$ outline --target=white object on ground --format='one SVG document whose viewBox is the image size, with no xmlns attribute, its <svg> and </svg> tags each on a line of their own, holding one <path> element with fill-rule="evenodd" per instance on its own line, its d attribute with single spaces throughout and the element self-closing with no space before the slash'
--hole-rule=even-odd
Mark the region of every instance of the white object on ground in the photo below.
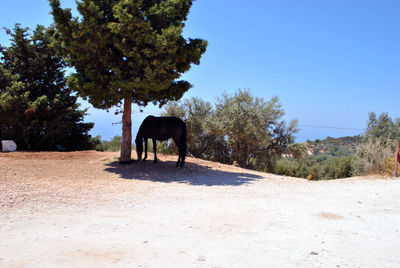
<svg viewBox="0 0 400 268">
<path fill-rule="evenodd" d="M 16 143 L 12 140 L 4 140 L 0 141 L 2 142 L 2 151 L 5 152 L 12 152 L 16 150 L 17 148 L 17 147 Z"/>
</svg>

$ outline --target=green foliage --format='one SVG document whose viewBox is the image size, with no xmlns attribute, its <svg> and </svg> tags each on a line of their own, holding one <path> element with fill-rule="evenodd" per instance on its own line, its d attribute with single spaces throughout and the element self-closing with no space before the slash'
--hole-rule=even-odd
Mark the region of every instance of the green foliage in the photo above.
<svg viewBox="0 0 400 268">
<path fill-rule="evenodd" d="M 373 140 L 378 139 L 384 141 L 388 139 L 393 140 L 400 140 L 400 118 L 393 119 L 389 117 L 388 113 L 381 113 L 378 118 L 374 112 L 369 112 L 369 119 L 367 124 L 366 137 Z"/>
<path fill-rule="evenodd" d="M 305 144 L 299 143 L 292 143 L 287 145 L 287 152 L 289 156 L 290 154 L 293 158 L 297 159 L 300 159 L 306 156 L 307 154 L 307 147 Z"/>
<path fill-rule="evenodd" d="M 19 149 L 26 150 L 74 150 L 89 149 L 93 146 L 88 131 L 93 127 L 93 123 L 83 123 L 83 118 L 87 110 L 80 110 L 77 101 L 77 97 L 71 94 L 71 90 L 66 85 L 64 74 L 65 63 L 62 58 L 56 56 L 56 52 L 52 44 L 52 38 L 45 27 L 39 26 L 31 34 L 28 28 L 22 28 L 16 23 L 14 31 L 6 30 L 11 37 L 11 43 L 9 47 L 0 47 L 1 52 L 0 71 L 0 139 L 12 139 L 16 141 Z"/>
<path fill-rule="evenodd" d="M 274 171 L 278 174 L 316 179 L 330 179 L 348 177 L 352 175 L 359 175 L 378 174 L 391 175 L 393 171 L 395 160 L 394 156 L 397 142 L 400 137 L 400 119 L 391 119 L 387 113 L 382 113 L 378 118 L 375 113 L 370 113 L 365 136 L 360 136 L 337 138 L 333 138 L 327 137 L 325 140 L 307 141 L 306 145 L 309 151 L 313 152 L 313 156 L 297 159 L 285 158 L 278 161 Z"/>
<path fill-rule="evenodd" d="M 364 138 L 361 136 L 346 136 L 348 137 L 335 138 L 327 137 L 326 139 L 322 140 L 317 139 L 316 141 L 307 141 L 306 145 L 308 149 L 313 155 L 317 155 L 322 154 L 320 155 L 337 156 L 342 156 L 353 155 L 356 153 L 358 145 L 364 142 Z"/>
<path fill-rule="evenodd" d="M 396 150 L 396 145 L 400 138 L 400 118 L 393 119 L 386 113 L 381 113 L 378 118 L 375 113 L 371 112 L 367 123 L 366 137 L 366 141 L 362 144 L 358 146 L 356 155 L 358 156 L 354 166 L 356 174 L 360 175 L 373 174 L 382 174 L 389 175 L 393 174 L 393 166 L 395 162 L 394 158 Z"/>
<path fill-rule="evenodd" d="M 181 117 L 187 124 L 188 130 L 188 151 L 196 157 L 231 164 L 235 161 L 239 166 L 261 170 L 271 170 L 274 163 L 287 148 L 294 139 L 293 135 L 297 130 L 297 122 L 293 121 L 288 125 L 280 119 L 285 114 L 276 96 L 267 102 L 260 98 L 255 98 L 247 91 L 238 90 L 234 96 L 224 95 L 217 102 L 214 109 L 210 103 L 194 98 L 181 103 L 172 103 L 167 106 L 165 115 Z"/>
<path fill-rule="evenodd" d="M 192 86 L 186 81 L 177 81 L 181 74 L 189 70 L 192 63 L 199 64 L 201 55 L 206 51 L 207 42 L 200 39 L 186 39 L 181 35 L 192 1 L 186 0 L 163 1 L 145 0 L 111 0 L 107 1 L 83 0 L 76 4 L 81 17 L 73 18 L 69 9 L 61 10 L 59 0 L 50 0 L 55 24 L 55 35 L 60 45 L 60 52 L 64 55 L 71 66 L 75 67 L 76 71 L 69 79 L 69 83 L 73 85 L 81 96 L 87 98 L 94 107 L 106 109 L 121 103 L 123 99 L 130 98 L 139 105 L 145 105 L 149 102 L 158 102 L 162 105 L 170 100 L 178 100 Z"/>
<path fill-rule="evenodd" d="M 354 157 L 350 156 L 343 156 L 341 157 L 336 157 L 329 161 L 328 161 L 322 165 L 322 178 L 325 179 L 334 179 L 351 177 L 353 174 L 353 165 Z"/>
<path fill-rule="evenodd" d="M 214 110 L 211 104 L 198 98 L 191 98 L 193 99 L 183 101 L 182 103 L 177 102 L 169 103 L 166 107 L 165 115 L 178 117 L 185 121 L 187 126 L 187 134 L 188 152 L 195 157 L 220 162 L 229 162 L 228 156 L 229 154 L 226 149 L 226 141 L 215 131 L 213 119 Z M 172 144 L 169 144 L 170 151 L 174 152 L 175 148 Z"/>
<path fill-rule="evenodd" d="M 393 167 L 394 159 L 391 159 L 395 156 L 396 148 L 396 141 L 391 139 L 386 139 L 386 140 L 378 138 L 370 138 L 363 144 L 359 146 L 356 154 L 357 158 L 354 165 L 355 173 L 359 175 L 376 174 L 389 175 L 393 174 Z"/>
<path fill-rule="evenodd" d="M 253 97 L 248 90 L 239 90 L 232 96 L 225 94 L 217 101 L 214 117 L 215 129 L 227 137 L 227 145 L 231 153 L 232 162 L 234 160 L 242 167 L 251 168 L 255 168 L 268 171 L 272 170 L 274 163 L 286 150 L 287 145 L 293 142 L 294 138 L 293 134 L 297 132 L 297 120 L 293 120 L 288 125 L 281 119 L 284 113 L 278 97 L 273 97 L 270 101 L 266 102 L 261 98 Z"/>
<path fill-rule="evenodd" d="M 291 160 L 288 158 L 281 158 L 281 159 L 277 161 L 274 171 L 275 174 L 290 176 L 295 177 L 299 172 L 300 162 Z M 309 176 L 309 172 L 305 172 L 308 173 L 308 174 L 304 176 Z"/>
<path fill-rule="evenodd" d="M 274 171 L 277 174 L 290 176 L 297 177 L 308 178 L 314 180 L 320 180 L 344 178 L 351 177 L 353 174 L 353 166 L 354 158 L 353 156 L 331 157 L 325 157 L 312 156 L 301 159 L 283 158 L 277 161 Z"/>
<path fill-rule="evenodd" d="M 100 136 L 97 136 L 96 139 L 97 140 L 99 141 L 96 145 L 95 149 L 98 151 L 106 151 L 115 152 L 120 150 L 121 146 L 121 136 L 115 136 L 109 141 L 102 141 Z"/>
<path fill-rule="evenodd" d="M 306 178 L 310 180 L 333 179 L 351 177 L 354 173 L 355 154 L 358 145 L 364 141 L 363 137 L 359 136 L 355 136 L 351 137 L 334 138 L 328 137 L 323 140 L 318 139 L 314 141 L 307 140 L 306 144 L 290 144 L 288 147 L 288 152 L 291 157 L 279 159 L 275 167 L 275 173 L 283 175 Z M 306 156 L 304 149 L 304 147 L 314 155 Z"/>
<path fill-rule="evenodd" d="M 158 142 L 157 145 L 157 153 L 165 154 L 170 155 L 178 155 L 178 150 L 176 146 L 173 141 L 169 140 L 169 141 Z M 152 152 L 153 152 L 153 147 L 152 143 L 149 143 L 149 151 Z"/>
<path fill-rule="evenodd" d="M 189 82 L 182 80 L 178 80 L 183 73 L 189 70 L 192 64 L 199 64 L 201 55 L 206 51 L 207 41 L 200 39 L 185 39 L 182 35 L 183 27 L 193 0 L 109 0 L 105 1 L 89 0 L 77 1 L 77 8 L 81 17 L 72 18 L 70 9 L 61 9 L 59 0 L 49 0 L 50 2 L 55 23 L 54 36 L 58 41 L 59 51 L 66 58 L 68 63 L 75 68 L 76 72 L 69 77 L 68 82 L 81 96 L 89 101 L 96 108 L 107 109 L 113 106 L 119 106 L 123 104 L 123 126 L 120 162 L 131 162 L 132 123 L 131 118 L 131 104 L 146 105 L 150 102 L 157 103 L 161 106 L 170 101 L 179 100 L 191 86 Z"/>
<path fill-rule="evenodd" d="M 120 150 L 121 148 L 121 141 L 122 137 L 118 135 L 114 137 L 110 140 L 101 140 L 101 136 L 97 136 L 93 138 L 92 137 L 93 142 L 95 145 L 95 150 L 100 151 L 116 152 Z M 149 143 L 149 146 L 148 151 L 151 152 L 153 151 L 152 143 Z M 132 148 L 135 149 L 135 147 L 132 143 Z M 157 152 L 160 152 L 158 148 L 157 146 Z"/>
<path fill-rule="evenodd" d="M 90 140 L 93 145 L 93 149 L 95 149 L 97 151 L 104 151 L 101 142 L 102 144 L 101 137 L 102 136 L 98 135 L 94 137 L 93 138 L 92 136 Z"/>
<path fill-rule="evenodd" d="M 306 145 L 313 156 L 298 159 L 286 158 L 280 159 L 275 166 L 275 173 L 284 175 L 315 179 L 331 179 L 348 177 L 354 175 L 363 175 L 374 174 L 391 175 L 394 169 L 396 144 L 400 137 L 400 119 L 391 119 L 387 113 L 383 113 L 378 117 L 375 113 L 371 112 L 367 123 L 367 127 L 365 136 L 360 136 L 337 138 L 333 138 L 327 137 L 325 140 L 307 141 Z M 289 149 L 295 145 L 289 145 Z"/>
</svg>

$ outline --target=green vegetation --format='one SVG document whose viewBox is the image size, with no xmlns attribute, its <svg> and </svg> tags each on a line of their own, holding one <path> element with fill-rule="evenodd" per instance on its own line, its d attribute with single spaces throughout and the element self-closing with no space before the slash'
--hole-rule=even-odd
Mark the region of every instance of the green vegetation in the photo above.
<svg viewBox="0 0 400 268">
<path fill-rule="evenodd" d="M 56 56 L 56 51 L 52 45 L 52 38 L 48 31 L 40 25 L 31 33 L 28 28 L 23 28 L 17 23 L 12 31 L 7 29 L 7 33 L 11 36 L 11 43 L 9 47 L 0 47 L 0 139 L 12 139 L 17 143 L 20 150 L 52 150 L 65 151 L 91 149 L 93 144 L 88 133 L 94 123 L 84 123 L 83 120 L 86 110 L 79 110 L 76 96 L 72 94 L 71 88 L 67 86 L 64 76 L 64 69 L 66 65 L 63 58 Z"/>
<path fill-rule="evenodd" d="M 396 146 L 396 141 L 392 139 L 379 139 L 381 138 L 374 139 L 368 138 L 365 143 L 361 144 L 358 148 L 356 155 L 356 160 L 354 164 L 355 174 L 363 175 L 368 174 L 373 174 L 392 175 L 394 170 Z"/>
<path fill-rule="evenodd" d="M 353 175 L 353 168 L 354 156 L 349 156 L 331 157 L 325 156 L 319 155 L 321 156 L 308 156 L 304 158 L 300 159 L 281 158 L 277 163 L 274 170 L 276 174 L 313 179 L 311 180 L 330 179 L 345 178 Z"/>
<path fill-rule="evenodd" d="M 355 175 L 363 175 L 374 174 L 391 175 L 394 169 L 396 145 L 400 138 L 400 119 L 391 119 L 387 113 L 383 113 L 378 117 L 372 111 L 369 115 L 366 132 L 364 136 L 360 136 L 337 138 L 328 138 L 324 140 L 308 141 L 303 145 L 307 147 L 309 155 L 302 157 L 296 157 L 295 153 L 288 158 L 283 158 L 278 161 L 273 172 L 277 174 L 300 177 L 316 180 L 323 179 L 332 179 L 349 177 Z"/>
<path fill-rule="evenodd" d="M 277 174 L 305 178 L 312 180 L 323 180 L 345 178 L 356 175 L 379 174 L 391 175 L 393 171 L 396 142 L 399 137 L 394 135 L 399 133 L 399 119 L 393 120 L 384 113 L 378 119 L 371 113 L 366 134 L 362 136 L 335 138 L 328 137 L 324 140 L 308 141 L 304 143 L 293 143 L 293 134 L 297 129 L 295 120 L 288 125 L 279 118 L 284 112 L 276 97 L 269 102 L 265 102 L 261 99 L 254 98 L 249 91 L 240 90 L 232 96 L 225 95 L 213 105 L 198 98 L 194 98 L 180 102 L 172 102 L 167 105 L 164 115 L 181 117 L 186 123 L 188 128 L 188 152 L 195 157 L 228 164 L 233 164 L 252 169 L 271 172 Z M 121 136 L 116 136 L 110 141 L 100 141 L 96 149 L 106 151 L 119 151 Z M 157 152 L 167 154 L 177 154 L 176 147 L 172 141 L 158 143 Z M 267 128 L 254 131 L 256 127 L 262 125 L 262 119 L 269 123 Z M 377 128 L 386 130 L 377 134 Z M 149 151 L 152 152 L 152 143 L 149 143 Z M 238 135 L 238 146 L 234 141 Z M 220 108 L 230 106 L 227 110 Z M 234 130 L 241 129 L 240 134 Z M 275 144 L 281 146 L 276 150 Z M 262 113 L 265 117 L 259 118 Z"/>
<path fill-rule="evenodd" d="M 103 141 L 100 136 L 95 137 L 95 138 L 97 141 L 95 148 L 98 151 L 105 151 L 116 152 L 120 150 L 121 146 L 121 141 L 122 137 L 120 136 L 114 136 L 113 139 L 112 139 L 108 141 Z"/>
<path fill-rule="evenodd" d="M 287 157 L 281 158 L 277 163 L 274 170 L 276 174 L 307 178 L 312 180 L 344 178 L 352 176 L 354 170 L 353 166 L 355 159 L 355 154 L 357 150 L 357 146 L 361 144 L 364 138 L 360 136 L 350 137 L 334 138 L 328 137 L 324 140 L 307 141 L 305 144 L 291 144 L 289 148 L 295 147 L 295 152 L 289 150 Z"/>
<path fill-rule="evenodd" d="M 378 117 L 374 113 L 370 114 L 365 135 L 337 138 L 328 137 L 324 140 L 308 141 L 304 143 L 293 143 L 293 134 L 297 131 L 295 120 L 288 125 L 279 120 L 283 113 L 277 98 L 273 98 L 270 102 L 265 102 L 261 99 L 255 98 L 247 91 L 239 91 L 233 96 L 225 95 L 217 100 L 215 105 L 197 98 L 193 98 L 180 103 L 171 103 L 167 105 L 165 115 L 181 117 L 188 125 L 188 150 L 194 157 L 231 164 L 235 163 L 242 167 L 272 172 L 278 174 L 306 178 L 313 180 L 346 178 L 354 175 L 377 174 L 389 174 L 393 173 L 395 146 L 400 134 L 400 119 L 392 120 L 385 112 Z M 174 153 L 174 145 L 165 143 L 160 148 L 162 153 Z"/>
<path fill-rule="evenodd" d="M 357 136 L 350 136 L 338 138 L 334 138 L 328 137 L 325 140 L 307 141 L 305 145 L 309 149 L 310 154 L 315 155 L 320 155 L 318 154 L 341 157 L 340 156 L 354 155 L 356 152 L 359 145 L 363 143 L 364 137 L 359 135 Z"/>
<path fill-rule="evenodd" d="M 298 131 L 296 119 L 288 123 L 282 120 L 284 112 L 277 96 L 268 101 L 253 96 L 248 90 L 238 90 L 234 95 L 224 94 L 214 104 L 195 98 L 181 102 L 177 102 L 191 86 L 189 82 L 178 79 L 194 64 L 198 64 L 207 47 L 207 40 L 186 38 L 182 36 L 183 27 L 192 4 L 192 0 L 158 1 L 113 0 L 109 1 L 81 0 L 76 2 L 81 17 L 73 18 L 70 9 L 61 9 L 59 0 L 50 0 L 55 25 L 47 29 L 39 25 L 33 32 L 16 24 L 13 30 L 5 30 L 11 37 L 10 47 L 0 46 L 0 139 L 14 139 L 21 150 L 53 150 L 64 151 L 90 149 L 94 148 L 101 151 L 121 151 L 121 162 L 129 162 L 131 158 L 131 103 L 144 106 L 151 102 L 166 106 L 165 115 L 176 116 L 184 120 L 188 128 L 188 152 L 196 157 L 263 171 L 315 180 L 332 179 L 369 174 L 392 174 L 396 144 L 400 139 L 400 118 L 392 119 L 386 112 L 380 115 L 370 112 L 365 134 L 359 136 L 310 141 L 302 144 L 294 143 L 294 134 Z M 109 141 L 102 141 L 100 136 L 92 138 L 88 133 L 94 124 L 82 122 L 87 110 L 80 110 L 77 101 L 78 96 L 85 98 L 96 108 L 108 109 L 117 105 L 123 113 L 123 133 Z M 176 153 L 176 149 L 172 142 L 163 142 L 158 147 L 158 153 Z M 64 75 L 65 67 L 73 67 L 74 72 L 66 79 Z"/>
<path fill-rule="evenodd" d="M 379 174 L 392 175 L 396 159 L 395 160 L 396 145 L 400 140 L 400 118 L 392 119 L 387 113 L 383 113 L 378 116 L 372 112 L 369 115 L 369 119 L 367 126 L 365 138 L 365 142 L 357 148 L 355 167 L 356 174 Z"/>
<path fill-rule="evenodd" d="M 199 64 L 201 55 L 206 51 L 207 41 L 200 39 L 186 39 L 181 35 L 192 3 L 192 0 L 159 1 L 145 0 L 141 1 L 129 0 L 119 0 L 105 1 L 87 0 L 77 1 L 77 8 L 80 14 L 81 18 L 73 18 L 70 9 L 61 9 L 59 0 L 50 0 L 55 26 L 54 36 L 59 43 L 59 51 L 76 71 L 69 77 L 68 82 L 82 97 L 87 99 L 95 108 L 106 109 L 123 104 L 123 127 L 121 153 L 121 162 L 131 162 L 131 104 L 147 105 L 150 101 L 162 105 L 171 100 L 179 100 L 182 96 L 191 86 L 189 82 L 182 80 L 178 80 L 183 73 L 189 70 L 192 64 Z"/>
<path fill-rule="evenodd" d="M 242 167 L 266 171 L 272 171 L 276 161 L 287 151 L 287 146 L 293 142 L 294 134 L 297 130 L 297 120 L 292 121 L 288 124 L 281 120 L 284 112 L 278 98 L 274 96 L 268 103 L 261 98 L 253 97 L 248 90 L 239 90 L 232 96 L 225 94 L 219 98 L 214 106 L 197 98 L 193 98 L 182 103 L 171 103 L 167 105 L 165 115 L 181 117 L 187 124 L 188 132 L 188 149 L 189 153 L 199 158 L 231 164 L 235 162 Z"/>
<path fill-rule="evenodd" d="M 381 113 L 378 118 L 374 112 L 369 112 L 369 119 L 367 125 L 366 134 L 366 138 L 368 139 L 385 141 L 386 140 L 400 140 L 400 118 L 393 119 L 389 117 L 388 113 Z"/>
</svg>

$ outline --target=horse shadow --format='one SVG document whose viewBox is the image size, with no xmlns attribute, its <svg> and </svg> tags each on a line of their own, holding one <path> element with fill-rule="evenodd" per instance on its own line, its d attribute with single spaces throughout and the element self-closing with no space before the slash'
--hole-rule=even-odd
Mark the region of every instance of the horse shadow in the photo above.
<svg viewBox="0 0 400 268">
<path fill-rule="evenodd" d="M 105 171 L 119 175 L 122 179 L 133 180 L 145 180 L 155 182 L 170 183 L 174 182 L 187 184 L 197 186 L 238 186 L 248 184 L 263 177 L 259 175 L 244 171 L 240 172 L 215 170 L 210 166 L 201 165 L 191 162 L 186 162 L 184 168 L 177 168 L 174 161 L 159 161 L 155 164 L 151 161 L 141 161 L 127 165 L 125 164 L 121 164 L 117 161 L 106 164 Z"/>
</svg>

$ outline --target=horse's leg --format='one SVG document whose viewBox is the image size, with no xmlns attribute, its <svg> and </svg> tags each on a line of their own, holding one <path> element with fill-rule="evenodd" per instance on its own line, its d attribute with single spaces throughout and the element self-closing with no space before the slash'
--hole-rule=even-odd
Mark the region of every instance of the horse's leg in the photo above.
<svg viewBox="0 0 400 268">
<path fill-rule="evenodd" d="M 185 160 L 186 152 L 184 149 L 181 154 L 180 152 L 181 158 L 180 167 L 183 167 Z"/>
<path fill-rule="evenodd" d="M 175 143 L 178 148 L 178 154 L 179 152 L 178 160 L 176 164 L 176 167 L 182 167 L 183 163 L 182 165 L 182 159 L 181 148 L 182 146 L 179 140 L 175 138 L 173 138 L 173 139 Z"/>
<path fill-rule="evenodd" d="M 186 137 L 184 134 L 182 137 L 181 135 L 179 150 L 180 161 L 180 165 L 179 165 L 182 169 L 185 161 L 186 152 L 187 150 L 186 145 L 187 147 L 186 142 Z"/>
<path fill-rule="evenodd" d="M 184 145 L 180 144 L 181 146 L 179 148 L 179 155 L 178 162 L 176 166 L 182 168 L 184 164 L 185 158 L 186 153 Z"/>
<path fill-rule="evenodd" d="M 144 156 L 143 161 L 146 161 L 147 157 L 147 149 L 148 143 L 147 142 L 147 138 L 144 139 L 145 147 L 145 152 Z"/>
<path fill-rule="evenodd" d="M 157 163 L 156 146 L 156 139 L 151 139 L 153 140 L 153 144 L 154 156 L 154 163 Z"/>
</svg>

